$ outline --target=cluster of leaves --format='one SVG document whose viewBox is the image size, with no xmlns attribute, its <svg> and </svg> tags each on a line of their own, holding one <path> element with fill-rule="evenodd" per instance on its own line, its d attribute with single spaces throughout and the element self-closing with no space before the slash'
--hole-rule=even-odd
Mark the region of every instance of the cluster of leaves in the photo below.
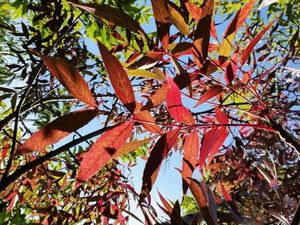
<svg viewBox="0 0 300 225">
<path fill-rule="evenodd" d="M 297 223 L 299 188 L 299 113 L 297 109 L 299 100 L 299 69 L 293 67 L 299 60 L 299 47 L 300 43 L 298 23 L 290 11 L 299 13 L 298 8 L 290 5 L 283 15 L 270 5 L 269 18 L 257 18 L 256 0 L 235 2 L 234 7 L 227 8 L 226 2 L 207 0 L 200 4 L 186 1 L 151 0 L 151 7 L 155 20 L 157 32 L 149 34 L 142 28 L 143 21 L 148 21 L 150 14 L 149 7 L 132 1 L 103 1 L 88 3 L 61 0 L 41 1 L 17 1 L 1 6 L 6 10 L 11 10 L 19 23 L 11 35 L 19 36 L 20 48 L 9 46 L 16 59 L 8 67 L 12 70 L 14 82 L 26 82 L 25 86 L 18 88 L 0 87 L 5 93 L 0 100 L 12 107 L 3 107 L 3 119 L 0 123 L 2 156 L 0 188 L 1 196 L 8 204 L 7 212 L 14 210 L 15 203 L 32 217 L 33 223 L 48 224 L 75 224 L 79 222 L 87 224 L 116 222 L 124 225 L 130 216 L 145 224 L 157 223 L 156 213 L 151 206 L 150 194 L 163 161 L 174 151 L 180 151 L 183 157 L 181 169 L 183 196 L 190 190 L 206 222 L 210 224 L 241 222 L 244 214 L 258 221 L 274 223 Z M 123 155 L 130 156 L 132 151 L 145 157 L 145 152 L 149 153 L 143 175 L 141 192 L 136 191 L 125 177 L 117 158 Z M 169 216 L 172 224 L 186 224 L 180 213 L 180 207 L 178 201 L 173 206 L 161 196 L 162 208 Z M 144 222 L 129 211 L 127 201 L 131 198 L 137 199 L 144 216 Z M 86 49 L 84 34 L 96 41 L 101 57 L 95 56 Z M 91 121 L 98 121 L 95 131 L 82 134 L 77 131 Z M 216 204 L 222 205 L 228 212 L 223 218 L 217 215 Z M 39 119 L 34 125 L 38 130 L 33 133 L 28 120 Z M 201 182 L 192 177 L 197 169 L 202 175 Z M 71 141 L 66 138 L 72 133 L 76 134 Z M 224 22 L 221 17 L 222 12 L 227 15 Z M 0 78 L 9 83 L 4 75 Z M 225 24 L 225 33 L 220 33 Z M 63 138 L 64 144 L 58 145 Z"/>
</svg>

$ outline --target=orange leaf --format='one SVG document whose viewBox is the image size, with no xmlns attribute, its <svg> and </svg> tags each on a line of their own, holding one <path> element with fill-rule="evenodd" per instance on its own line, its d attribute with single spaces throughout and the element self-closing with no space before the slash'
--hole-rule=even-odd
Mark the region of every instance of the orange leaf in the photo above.
<svg viewBox="0 0 300 225">
<path fill-rule="evenodd" d="M 48 146 L 57 142 L 71 133 L 75 131 L 80 128 L 86 124 L 96 116 L 98 115 L 98 109 L 86 109 L 82 110 L 76 111 L 60 117 L 48 124 L 43 127 L 37 132 L 32 135 L 27 141 L 18 148 L 17 153 L 21 154 L 30 152 L 35 151 L 43 151 Z"/>
<path fill-rule="evenodd" d="M 224 34 L 223 40 L 221 45 L 219 49 L 219 59 L 222 65 L 225 62 L 230 54 L 231 50 L 232 43 L 236 33 L 241 26 L 244 22 L 250 13 L 256 1 L 257 0 L 250 0 L 242 9 L 238 11 L 238 12 L 228 26 Z"/>
<path fill-rule="evenodd" d="M 202 8 L 199 7 L 193 3 L 189 1 L 185 1 L 185 5 L 189 13 L 196 22 L 198 22 L 201 18 L 202 12 Z"/>
<path fill-rule="evenodd" d="M 165 84 L 157 90 L 157 92 L 150 96 L 149 101 L 145 104 L 147 105 L 143 106 L 141 110 L 145 110 L 150 109 L 157 106 L 166 100 L 167 93 L 170 87 L 169 85 Z"/>
<path fill-rule="evenodd" d="M 92 106 L 97 107 L 97 105 L 87 84 L 84 79 L 76 69 L 75 67 L 74 67 L 66 61 L 58 58 L 46 56 L 41 56 L 42 59 L 50 71 L 56 78 L 74 97 L 83 102 L 87 104 Z"/>
<path fill-rule="evenodd" d="M 184 143 L 184 151 L 182 167 L 183 187 L 183 193 L 186 194 L 188 186 L 190 182 L 190 178 L 192 178 L 193 172 L 196 166 L 198 161 L 199 141 L 197 130 L 193 130 L 188 136 L 186 136 Z"/>
<path fill-rule="evenodd" d="M 158 174 L 160 167 L 161 164 L 163 160 L 167 155 L 177 140 L 180 131 L 180 127 L 176 129 L 172 130 L 167 133 L 162 135 L 153 148 L 151 152 L 148 160 L 145 167 L 143 175 L 143 181 L 142 188 L 140 196 L 143 198 L 147 196 L 150 192 Z"/>
<path fill-rule="evenodd" d="M 135 98 L 131 83 L 126 72 L 121 64 L 118 59 L 109 52 L 109 51 L 102 43 L 98 42 L 98 46 L 102 56 L 106 70 L 107 70 L 109 77 L 109 78 L 116 93 L 116 94 L 120 100 L 128 110 L 132 113 L 134 112 L 135 106 Z"/>
<path fill-rule="evenodd" d="M 195 124 L 195 121 L 193 116 L 189 109 L 185 108 L 187 107 L 182 106 L 181 113 L 182 111 L 182 122 L 187 124 L 191 125 Z"/>
<path fill-rule="evenodd" d="M 195 106 L 194 107 L 194 108 L 205 102 L 210 99 L 218 95 L 224 91 L 224 88 L 223 87 L 219 85 L 215 85 L 202 95 L 201 96 L 199 100 Z"/>
<path fill-rule="evenodd" d="M 123 27 L 127 29 L 136 33 L 143 34 L 141 35 L 147 36 L 143 29 L 141 28 L 137 22 L 122 10 L 115 8 L 105 4 L 99 4 L 93 3 L 83 4 L 79 3 L 69 2 L 69 3 L 78 7 L 88 12 L 101 19 L 103 18 L 115 24 L 115 25 Z"/>
<path fill-rule="evenodd" d="M 144 126 L 144 128 L 153 133 L 156 133 L 161 134 L 162 132 L 158 125 L 157 125 L 155 120 L 151 114 L 148 110 L 142 110 L 141 112 L 141 104 L 138 104 L 136 109 L 134 113 L 134 118 L 140 123 Z"/>
<path fill-rule="evenodd" d="M 210 190 L 204 182 L 199 182 L 196 180 L 192 179 L 190 183 L 189 187 L 195 199 L 204 218 L 207 224 L 213 225 L 217 225 L 218 224 L 217 219 L 216 207 L 213 196 L 212 192 Z"/>
<path fill-rule="evenodd" d="M 125 142 L 128 137 L 132 131 L 134 123 L 133 121 L 128 121 L 130 122 L 125 122 L 104 133 L 93 145 L 84 157 L 80 165 L 77 177 L 77 181 L 75 187 L 79 185 L 81 182 L 85 181 L 90 178 L 101 169 L 104 167 L 109 160 L 119 155 L 118 151 Z"/>
<path fill-rule="evenodd" d="M 204 4 L 200 7 L 202 7 L 202 12 L 200 20 L 198 22 L 194 37 L 193 46 L 193 57 L 196 64 L 200 69 L 203 65 L 203 64 L 206 59 L 208 52 L 209 41 L 210 37 L 211 19 L 213 11 L 214 5 L 214 0 L 206 0 Z"/>
<path fill-rule="evenodd" d="M 116 153 L 115 152 L 114 158 L 121 156 L 135 150 L 144 144 L 148 142 L 154 138 L 148 138 L 143 140 L 137 141 L 135 141 L 123 144 Z"/>
<path fill-rule="evenodd" d="M 254 38 L 249 44 L 243 52 L 242 56 L 241 57 L 241 62 L 240 60 L 241 66 L 242 66 L 248 58 L 254 47 L 261 38 L 266 32 L 274 23 L 279 17 L 279 16 L 276 18 L 266 27 L 257 35 Z"/>
<path fill-rule="evenodd" d="M 157 35 L 161 42 L 163 47 L 166 48 L 169 42 L 169 38 L 170 20 L 170 14 L 168 8 L 168 0 L 151 0 L 152 7 L 155 20 L 157 29 Z"/>
<path fill-rule="evenodd" d="M 129 69 L 147 69 L 151 68 L 162 59 L 163 55 L 162 52 L 157 52 L 149 51 L 151 52 L 147 52 L 147 54 L 142 57 L 138 60 L 134 62 L 127 67 Z"/>
<path fill-rule="evenodd" d="M 227 130 L 225 126 L 220 126 L 222 127 L 215 127 L 210 130 L 206 133 L 204 135 L 202 139 L 200 153 L 199 163 L 199 167 L 200 171 L 202 169 L 206 159 L 208 158 L 207 162 L 207 166 L 209 164 L 214 157 L 217 152 L 224 142 L 227 137 Z"/>
</svg>

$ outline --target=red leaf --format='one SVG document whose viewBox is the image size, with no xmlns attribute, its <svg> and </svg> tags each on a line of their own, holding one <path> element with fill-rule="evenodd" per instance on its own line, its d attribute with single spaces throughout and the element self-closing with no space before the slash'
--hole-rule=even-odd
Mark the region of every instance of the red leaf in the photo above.
<svg viewBox="0 0 300 225">
<path fill-rule="evenodd" d="M 257 0 L 250 0 L 236 15 L 230 23 L 227 28 L 224 34 L 223 40 L 219 50 L 219 59 L 222 65 L 225 62 L 230 54 L 231 50 L 232 43 L 236 33 L 241 26 L 244 22 L 250 13 L 256 1 Z"/>
<path fill-rule="evenodd" d="M 168 85 L 163 85 L 158 91 L 151 96 L 150 95 L 149 101 L 145 104 L 147 105 L 143 106 L 141 110 L 147 110 L 157 106 L 166 100 L 168 89 L 169 91 L 170 86 Z"/>
<path fill-rule="evenodd" d="M 191 110 L 189 110 L 183 106 L 182 105 L 182 110 L 181 108 L 182 114 L 182 122 L 187 124 L 191 125 L 195 124 L 195 121 L 193 116 L 191 112 L 189 111 Z"/>
<path fill-rule="evenodd" d="M 232 65 L 231 61 L 226 68 L 225 73 L 225 80 L 227 84 L 231 85 L 232 82 L 235 76 L 232 66 Z"/>
<path fill-rule="evenodd" d="M 115 24 L 115 25 L 123 27 L 127 29 L 136 33 L 142 34 L 143 36 L 147 36 L 143 29 L 140 26 L 140 25 L 127 14 L 122 10 L 108 6 L 110 5 L 92 3 L 84 4 L 69 2 L 69 3 L 74 5 L 88 12 L 101 19 L 105 19 Z"/>
<path fill-rule="evenodd" d="M 86 109 L 82 110 L 76 111 L 60 117 L 48 124 L 43 127 L 37 132 L 32 135 L 27 141 L 18 148 L 17 153 L 21 154 L 30 152 L 35 151 L 43 151 L 48 146 L 57 142 L 71 133 L 75 131 L 80 128 L 86 124 L 96 116 L 98 115 L 98 109 Z"/>
<path fill-rule="evenodd" d="M 140 123 L 144 126 L 144 128 L 153 133 L 156 133 L 161 134 L 162 132 L 158 125 L 157 125 L 155 120 L 151 114 L 148 110 L 142 110 L 141 112 L 141 106 L 139 103 L 138 106 L 135 111 L 134 114 L 134 118 Z"/>
<path fill-rule="evenodd" d="M 217 219 L 216 207 L 213 196 L 212 192 L 210 190 L 204 182 L 199 182 L 196 180 L 192 179 L 190 183 L 189 187 L 196 201 L 205 220 L 207 224 L 213 225 L 217 225 L 218 224 Z"/>
<path fill-rule="evenodd" d="M 215 108 L 216 116 L 217 119 L 219 123 L 224 124 L 228 124 L 229 119 L 228 118 L 220 109 L 220 108 L 216 106 Z"/>
<path fill-rule="evenodd" d="M 10 202 L 10 203 L 6 210 L 6 213 L 10 212 L 14 206 L 17 195 L 17 192 L 14 192 L 12 193 L 4 200 L 9 201 L 7 200 L 11 199 Z"/>
<path fill-rule="evenodd" d="M 4 138 L 3 140 L 4 144 L 1 152 L 2 154 L 2 162 L 4 160 L 9 148 L 9 144 L 8 140 L 10 140 L 8 138 Z"/>
<path fill-rule="evenodd" d="M 161 42 L 163 47 L 166 48 L 169 42 L 169 38 L 170 20 L 170 14 L 168 8 L 168 0 L 151 0 L 152 7 L 155 20 L 157 29 L 157 35 Z"/>
<path fill-rule="evenodd" d="M 168 110 L 172 117 L 178 122 L 182 122 L 182 111 L 183 106 L 182 104 L 180 91 L 178 87 L 174 82 L 172 78 L 168 75 L 167 76 L 167 82 L 170 87 L 170 88 L 167 93 L 167 104 Z"/>
<path fill-rule="evenodd" d="M 266 27 L 257 35 L 254 38 L 249 44 L 243 52 L 242 56 L 241 57 L 241 62 L 240 60 L 241 66 L 242 66 L 248 58 L 254 47 L 261 38 L 269 29 L 279 17 L 279 16 L 276 18 Z"/>
<path fill-rule="evenodd" d="M 125 142 L 132 131 L 134 123 L 133 121 L 128 121 L 130 122 L 125 122 L 104 133 L 102 136 L 100 136 L 87 153 L 83 159 L 80 165 L 75 186 L 76 187 L 81 183 L 92 177 L 96 173 L 105 166 L 108 161 L 114 157 L 119 156 L 118 151 Z"/>
<path fill-rule="evenodd" d="M 148 160 L 145 167 L 143 175 L 143 181 L 141 193 L 140 195 L 142 199 L 146 197 L 150 192 L 158 174 L 160 167 L 161 163 L 166 156 L 177 140 L 180 131 L 180 127 L 176 129 L 172 130 L 167 133 L 162 135 L 153 148 L 151 152 Z"/>
<path fill-rule="evenodd" d="M 220 126 L 222 127 L 217 127 L 213 128 L 210 130 L 203 136 L 201 146 L 200 152 L 199 167 L 200 171 L 202 169 L 206 159 L 208 158 L 207 165 L 209 164 L 214 157 L 217 152 L 224 142 L 227 136 L 227 130 L 225 126 Z"/>
<path fill-rule="evenodd" d="M 197 130 L 193 130 L 188 136 L 186 136 L 184 143 L 184 151 L 182 167 L 183 187 L 183 194 L 185 195 L 187 191 L 188 186 L 190 182 L 190 178 L 192 178 L 193 172 L 197 164 L 198 160 L 199 143 L 199 139 Z"/>
<path fill-rule="evenodd" d="M 207 91 L 202 95 L 201 96 L 198 102 L 197 103 L 194 107 L 194 108 L 205 102 L 214 97 L 218 95 L 224 91 L 224 88 L 223 87 L 219 85 L 216 85 L 214 86 Z"/>
<path fill-rule="evenodd" d="M 76 69 L 75 67 L 74 67 L 66 61 L 58 58 L 46 56 L 41 56 L 42 59 L 50 71 L 56 78 L 74 97 L 83 102 L 87 104 L 92 106 L 97 107 L 97 105 L 87 84 L 84 79 Z"/>
<path fill-rule="evenodd" d="M 98 46 L 102 56 L 106 70 L 107 70 L 109 77 L 109 78 L 116 93 L 116 94 L 120 100 L 128 110 L 132 113 L 134 112 L 135 106 L 135 98 L 131 83 L 126 72 L 121 64 L 118 59 L 109 52 L 109 51 L 102 43 L 98 42 Z"/>
<path fill-rule="evenodd" d="M 202 12 L 200 20 L 198 22 L 197 27 L 195 31 L 193 45 L 193 57 L 196 64 L 200 69 L 203 65 L 208 53 L 208 49 L 210 36 L 211 20 L 212 15 L 214 6 L 214 0 L 206 0 L 204 4 L 200 7 L 202 7 Z"/>
<path fill-rule="evenodd" d="M 189 1 L 185 1 L 185 5 L 189 13 L 196 22 L 198 22 L 200 20 L 202 13 L 202 8 L 199 7 L 193 3 Z"/>
</svg>

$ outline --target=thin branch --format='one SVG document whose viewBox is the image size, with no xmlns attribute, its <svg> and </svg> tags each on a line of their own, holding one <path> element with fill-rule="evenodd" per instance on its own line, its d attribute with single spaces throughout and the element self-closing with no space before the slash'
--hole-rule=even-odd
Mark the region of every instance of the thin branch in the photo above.
<svg viewBox="0 0 300 225">
<path fill-rule="evenodd" d="M 38 166 L 54 157 L 67 150 L 75 146 L 80 143 L 99 135 L 106 131 L 111 129 L 117 126 L 118 125 L 113 125 L 113 126 L 102 128 L 84 136 L 74 140 L 60 147 L 55 150 L 48 153 L 35 160 L 30 162 L 26 165 L 22 166 L 13 173 L 0 181 L 0 192 L 6 189 L 9 185 L 15 181 L 21 176 L 30 170 Z"/>
</svg>

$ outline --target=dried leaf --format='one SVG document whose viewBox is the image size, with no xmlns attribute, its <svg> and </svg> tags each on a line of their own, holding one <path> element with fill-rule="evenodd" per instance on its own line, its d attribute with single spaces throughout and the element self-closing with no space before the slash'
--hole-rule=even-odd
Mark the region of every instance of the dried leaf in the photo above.
<svg viewBox="0 0 300 225">
<path fill-rule="evenodd" d="M 166 132 L 168 133 L 162 135 L 153 148 L 151 152 L 148 160 L 145 167 L 143 175 L 143 181 L 141 193 L 140 195 L 141 199 L 145 198 L 150 192 L 158 174 L 160 167 L 161 164 L 163 160 L 167 155 L 177 140 L 180 130 L 180 128 L 179 128 Z"/>
<path fill-rule="evenodd" d="M 93 119 L 94 117 L 98 115 L 98 109 L 86 109 L 82 110 L 76 111 L 60 117 L 48 124 L 43 127 L 38 131 L 31 136 L 27 141 L 18 148 L 17 153 L 20 154 L 26 153 L 34 151 L 41 151 L 43 152 L 46 147 L 57 142 L 71 133 L 75 131 L 83 126 Z"/>
<path fill-rule="evenodd" d="M 50 71 L 56 78 L 74 97 L 83 102 L 91 106 L 97 107 L 97 105 L 87 84 L 84 79 L 76 69 L 75 67 L 74 67 L 66 61 L 58 58 L 46 56 L 41 56 L 42 59 Z"/>
<path fill-rule="evenodd" d="M 87 11 L 88 12 L 101 19 L 105 19 L 115 24 L 115 25 L 123 27 L 127 29 L 136 33 L 142 34 L 143 36 L 147 36 L 143 29 L 140 26 L 137 22 L 122 10 L 115 8 L 112 7 L 108 5 L 104 4 L 88 3 L 88 4 L 69 2 L 71 4 L 77 6 L 77 7 Z"/>
<path fill-rule="evenodd" d="M 134 112 L 135 106 L 135 98 L 131 83 L 126 72 L 121 64 L 118 59 L 109 52 L 109 51 L 102 43 L 98 42 L 98 46 L 102 56 L 106 70 L 107 70 L 109 77 L 109 78 L 116 93 L 116 94 L 120 100 L 128 110 L 132 113 Z"/>
<path fill-rule="evenodd" d="M 194 107 L 194 108 L 205 102 L 210 99 L 218 95 L 224 91 L 224 88 L 223 87 L 219 85 L 216 85 L 212 87 L 206 92 L 202 95 L 201 96 L 199 100 L 195 106 Z"/>
<path fill-rule="evenodd" d="M 241 57 L 240 66 L 242 66 L 246 61 L 249 57 L 249 56 L 252 51 L 254 47 L 261 38 L 269 29 L 279 17 L 279 16 L 273 20 L 270 24 L 261 31 L 260 32 L 259 34 L 254 37 L 254 38 L 249 44 L 243 52 Z"/>
<path fill-rule="evenodd" d="M 100 136 L 87 153 L 83 159 L 80 165 L 75 186 L 76 187 L 81 183 L 92 177 L 96 173 L 105 166 L 108 161 L 113 158 L 119 156 L 118 150 L 125 142 L 129 136 L 132 131 L 134 123 L 133 121 L 129 121 L 121 124 L 106 132 L 101 136 Z"/>
<path fill-rule="evenodd" d="M 196 180 L 192 179 L 190 183 L 189 187 L 196 201 L 205 220 L 207 224 L 213 225 L 217 225 L 218 224 L 217 219 L 217 215 L 215 202 L 214 201 L 212 192 L 210 190 L 204 182 L 199 182 Z"/>
</svg>

